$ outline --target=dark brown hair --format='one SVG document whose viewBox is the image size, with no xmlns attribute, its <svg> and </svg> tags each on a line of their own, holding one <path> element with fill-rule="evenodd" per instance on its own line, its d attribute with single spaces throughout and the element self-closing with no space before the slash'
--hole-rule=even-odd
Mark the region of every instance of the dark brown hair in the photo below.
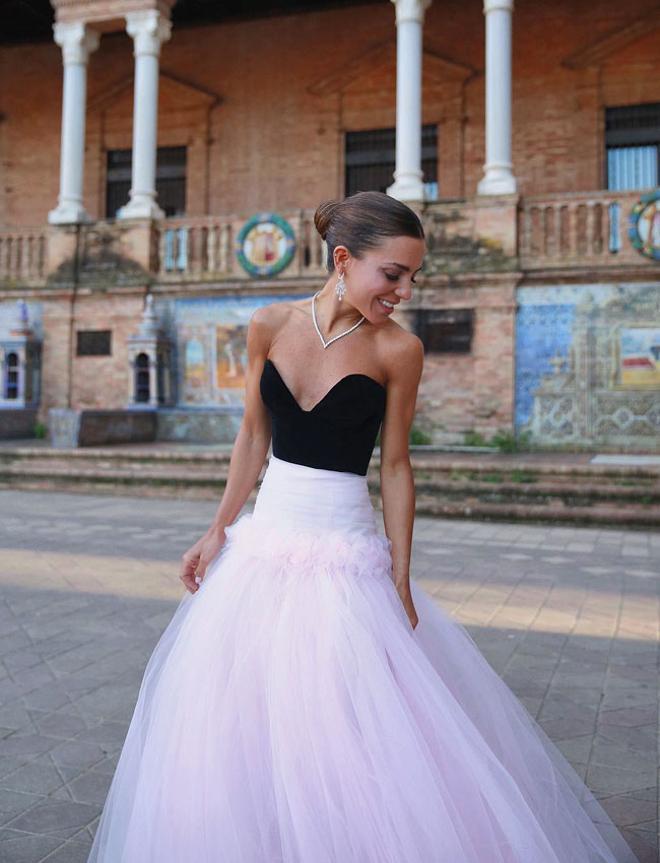
<svg viewBox="0 0 660 863">
<path fill-rule="evenodd" d="M 403 236 L 424 239 L 424 232 L 420 219 L 410 207 L 396 199 L 384 193 L 376 191 L 364 191 L 352 195 L 341 201 L 328 200 L 321 203 L 317 209 L 314 218 L 316 229 L 327 244 L 327 258 L 326 265 L 329 272 L 334 272 L 334 250 L 337 245 L 345 245 L 353 256 L 359 259 L 364 251 L 377 247 L 385 238 Z"/>
</svg>

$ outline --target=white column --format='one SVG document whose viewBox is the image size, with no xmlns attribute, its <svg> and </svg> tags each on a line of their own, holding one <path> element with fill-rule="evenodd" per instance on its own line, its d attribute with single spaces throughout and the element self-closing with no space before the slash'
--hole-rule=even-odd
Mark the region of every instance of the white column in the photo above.
<svg viewBox="0 0 660 863">
<path fill-rule="evenodd" d="M 132 183 L 129 202 L 117 212 L 119 218 L 161 218 L 165 215 L 156 202 L 155 180 L 157 148 L 157 123 L 158 101 L 159 59 L 161 43 L 170 38 L 171 22 L 161 16 L 157 10 L 147 10 L 126 14 L 127 31 L 134 41 L 135 70 L 133 126 Z"/>
<path fill-rule="evenodd" d="M 389 195 L 403 201 L 420 201 L 424 199 L 421 160 L 422 88 L 422 37 L 424 13 L 432 0 L 392 0 L 396 7 L 397 45 L 396 140 L 396 165 L 394 173 L 394 182 L 387 190 Z"/>
<path fill-rule="evenodd" d="M 49 212 L 48 221 L 53 224 L 75 223 L 90 220 L 83 206 L 83 178 L 85 131 L 87 65 L 89 54 L 97 48 L 99 43 L 99 34 L 87 28 L 83 22 L 54 23 L 54 40 L 62 49 L 64 67 L 60 167 L 60 189 L 57 207 Z"/>
<path fill-rule="evenodd" d="M 511 35 L 513 0 L 484 0 L 484 14 L 486 18 L 486 159 L 484 166 L 484 175 L 478 185 L 478 195 L 514 194 L 517 189 L 516 180 L 512 172 L 512 39 Z"/>
</svg>

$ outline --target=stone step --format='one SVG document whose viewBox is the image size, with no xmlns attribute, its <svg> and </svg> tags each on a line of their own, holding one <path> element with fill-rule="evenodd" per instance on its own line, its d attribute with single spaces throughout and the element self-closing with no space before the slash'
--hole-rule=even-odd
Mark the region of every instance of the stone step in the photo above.
<svg viewBox="0 0 660 863">
<path fill-rule="evenodd" d="M 439 461 L 431 458 L 413 456 L 417 495 L 417 510 L 420 514 L 520 521 L 551 521 L 660 528 L 660 472 L 653 469 L 588 465 L 503 464 L 496 461 L 476 464 L 468 460 Z M 70 491 L 153 496 L 178 496 L 188 499 L 218 499 L 222 494 L 229 465 L 230 452 L 135 452 L 75 450 L 63 452 L 36 448 L 29 452 L 1 452 L 0 457 L 0 487 L 46 490 L 50 488 Z M 376 506 L 379 488 L 378 457 L 371 464 L 368 480 Z"/>
</svg>

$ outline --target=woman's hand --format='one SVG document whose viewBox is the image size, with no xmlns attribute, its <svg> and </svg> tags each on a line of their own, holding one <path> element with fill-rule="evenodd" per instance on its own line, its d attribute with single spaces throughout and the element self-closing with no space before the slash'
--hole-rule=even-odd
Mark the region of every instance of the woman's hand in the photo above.
<svg viewBox="0 0 660 863">
<path fill-rule="evenodd" d="M 418 623 L 418 617 L 414 605 L 410 589 L 409 584 L 397 586 L 397 592 L 398 592 L 413 629 L 414 630 Z"/>
<path fill-rule="evenodd" d="M 223 545 L 226 539 L 224 527 L 212 526 L 207 531 L 195 544 L 182 555 L 180 578 L 188 591 L 194 594 L 198 589 L 206 573 L 206 569 Z M 195 582 L 198 577 L 199 583 Z"/>
</svg>

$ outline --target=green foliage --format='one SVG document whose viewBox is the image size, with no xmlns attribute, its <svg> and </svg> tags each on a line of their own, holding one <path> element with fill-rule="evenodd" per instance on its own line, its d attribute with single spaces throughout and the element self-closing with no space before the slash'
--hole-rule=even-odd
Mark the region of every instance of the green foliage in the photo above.
<svg viewBox="0 0 660 863">
<path fill-rule="evenodd" d="M 479 447 L 488 445 L 486 438 L 481 433 L 476 431 L 473 429 L 464 430 L 464 444 L 467 446 L 472 446 Z"/>
<path fill-rule="evenodd" d="M 518 447 L 516 437 L 510 430 L 500 429 L 491 437 L 491 444 L 497 447 L 500 452 L 509 453 L 517 452 Z"/>
<path fill-rule="evenodd" d="M 409 443 L 412 445 L 426 445 L 431 444 L 432 440 L 430 436 L 422 430 L 413 425 L 410 430 L 409 439 Z"/>
<path fill-rule="evenodd" d="M 470 446 L 481 447 L 488 446 L 497 448 L 500 452 L 511 453 L 529 449 L 531 445 L 531 437 L 529 432 L 524 432 L 517 436 L 511 430 L 505 429 L 500 429 L 489 438 L 487 438 L 480 432 L 470 429 L 464 432 L 464 441 L 465 445 Z"/>
<path fill-rule="evenodd" d="M 489 473 L 484 473 L 477 478 L 484 482 L 495 483 L 500 483 L 503 481 L 503 477 L 501 473 L 497 472 L 493 472 Z"/>
<path fill-rule="evenodd" d="M 40 439 L 45 439 L 47 432 L 47 426 L 41 421 L 37 421 L 34 425 L 34 434 L 35 438 Z"/>
<path fill-rule="evenodd" d="M 537 482 L 538 478 L 534 475 L 528 472 L 521 470 L 517 469 L 513 469 L 510 473 L 510 481 L 517 483 L 532 483 Z"/>
</svg>

